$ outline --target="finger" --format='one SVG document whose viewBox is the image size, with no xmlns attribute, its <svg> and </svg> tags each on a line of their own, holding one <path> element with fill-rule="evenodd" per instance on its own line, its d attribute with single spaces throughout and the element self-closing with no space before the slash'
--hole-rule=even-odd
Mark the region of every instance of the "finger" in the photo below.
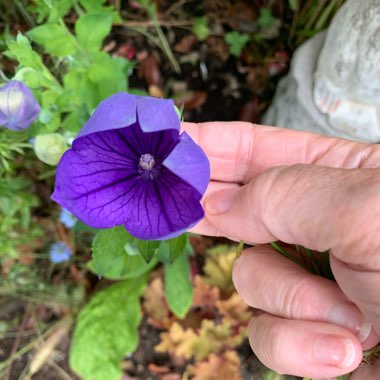
<svg viewBox="0 0 380 380">
<path fill-rule="evenodd" d="M 290 260 L 280 255 L 268 246 L 259 246 L 245 251 L 235 262 L 233 270 L 233 280 L 236 289 L 247 304 L 253 307 L 284 318 L 302 320 L 325 322 L 336 324 L 347 329 L 357 336 L 360 342 L 364 342 L 370 336 L 372 325 L 366 322 L 363 315 L 355 305 L 344 295 L 335 282 L 313 275 Z"/>
<path fill-rule="evenodd" d="M 191 232 L 203 235 L 212 236 L 222 236 L 227 237 L 212 224 L 208 220 L 206 215 L 197 225 L 193 227 L 190 231 Z M 202 201 L 202 205 L 204 206 L 204 200 L 208 196 L 216 192 L 227 189 L 231 189 L 239 187 L 237 184 L 225 182 L 221 182 L 211 181 L 208 186 L 205 194 Z M 231 240 L 237 240 L 230 236 Z"/>
<path fill-rule="evenodd" d="M 266 126 L 255 125 L 244 122 L 210 122 L 201 124 L 189 123 L 182 123 L 182 127 L 205 151 L 210 161 L 212 180 L 241 183 L 247 183 L 258 174 L 271 167 L 301 163 L 315 164 L 333 167 L 351 168 L 366 167 L 377 167 L 380 163 L 380 146 L 372 145 L 334 138 L 298 131 Z"/>
<path fill-rule="evenodd" d="M 362 358 L 362 349 L 358 340 L 348 331 L 338 326 L 320 322 L 298 321 L 284 319 L 266 314 L 261 314 L 253 320 L 249 327 L 249 340 L 253 350 L 262 363 L 281 374 L 290 374 L 303 377 L 314 377 L 327 378 L 339 376 L 350 372 L 357 368 Z"/>
<path fill-rule="evenodd" d="M 377 217 L 380 213 L 380 170 L 371 169 L 349 170 L 322 167 L 311 165 L 297 165 L 290 167 L 281 167 L 272 169 L 260 175 L 248 184 L 239 188 L 223 190 L 208 196 L 205 201 L 206 217 L 216 228 L 227 236 L 239 234 L 238 238 L 250 243 L 266 243 L 277 240 L 292 244 L 299 244 L 318 251 L 333 250 L 336 257 L 350 264 L 363 265 L 371 270 L 380 269 L 377 234 L 380 228 L 380 221 Z"/>
<path fill-rule="evenodd" d="M 335 277 L 344 292 L 367 316 L 368 320 L 372 322 L 377 333 L 380 334 L 379 285 L 380 272 L 372 269 L 374 268 L 366 268 L 362 266 L 359 269 L 357 266 L 349 265 L 343 262 L 335 257 L 331 257 L 330 261 L 332 270 L 334 271 Z"/>
</svg>

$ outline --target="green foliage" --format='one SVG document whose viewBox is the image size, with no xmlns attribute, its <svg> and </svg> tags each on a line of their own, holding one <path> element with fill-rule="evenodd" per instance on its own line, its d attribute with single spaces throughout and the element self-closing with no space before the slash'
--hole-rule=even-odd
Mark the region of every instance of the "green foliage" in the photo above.
<svg viewBox="0 0 380 380">
<path fill-rule="evenodd" d="M 191 277 L 189 260 L 187 254 L 182 254 L 172 263 L 166 263 L 164 266 L 164 282 L 166 301 L 171 311 L 179 318 L 184 318 L 192 305 L 193 295 L 193 287 L 191 281 Z"/>
<path fill-rule="evenodd" d="M 210 34 L 210 30 L 208 24 L 207 18 L 203 16 L 195 18 L 194 23 L 192 28 L 192 32 L 196 35 L 199 40 L 202 41 L 206 39 Z"/>
<path fill-rule="evenodd" d="M 120 380 L 122 373 L 120 365 L 122 357 L 134 351 L 138 342 L 138 327 L 141 321 L 140 298 L 146 283 L 146 277 L 142 277 L 121 282 L 106 289 L 96 294 L 78 315 L 77 322 L 73 336 L 69 359 L 71 368 L 81 376 L 83 380 Z"/>
<path fill-rule="evenodd" d="M 18 257 L 18 246 L 22 244 L 27 244 L 42 233 L 37 226 L 31 226 L 31 208 L 37 206 L 38 202 L 37 198 L 28 191 L 28 187 L 30 186 L 30 182 L 20 177 L 12 177 L 8 175 L 3 175 L 0 179 L 0 256 Z"/>
<path fill-rule="evenodd" d="M 89 263 L 89 268 L 100 276 L 112 279 L 131 278 L 136 278 L 149 271 L 157 264 L 157 260 L 152 259 L 158 246 L 158 242 L 141 241 L 133 237 L 125 230 L 124 226 L 120 226 L 114 228 L 101 230 L 97 233 L 93 241 L 93 260 Z M 147 255 L 151 258 L 148 263 L 145 258 Z"/>
<path fill-rule="evenodd" d="M 45 51 L 50 54 L 57 57 L 63 57 L 68 56 L 74 54 L 77 48 L 75 40 L 72 34 L 68 30 L 64 24 L 56 23 L 49 23 L 38 26 L 27 32 L 27 36 L 33 41 L 43 46 Z"/>
<path fill-rule="evenodd" d="M 270 28 L 274 23 L 276 19 L 273 15 L 271 9 L 263 7 L 261 7 L 260 10 L 259 19 L 258 17 L 257 23 L 260 27 L 265 28 Z"/>
<path fill-rule="evenodd" d="M 161 242 L 157 253 L 157 257 L 161 262 L 166 263 L 172 263 L 180 256 L 184 254 L 188 246 L 187 234 L 183 234 L 178 237 L 172 239 L 166 240 Z"/>
<path fill-rule="evenodd" d="M 236 57 L 239 57 L 242 51 L 249 41 L 250 39 L 249 35 L 245 33 L 240 33 L 236 31 L 232 31 L 225 34 L 225 40 L 229 47 L 229 50 L 230 54 Z"/>
<path fill-rule="evenodd" d="M 74 0 L 34 0 L 32 5 L 29 7 L 30 11 L 38 15 L 37 22 L 40 23 L 46 19 L 50 22 L 55 22 L 66 15 L 74 4 Z"/>
<path fill-rule="evenodd" d="M 112 25 L 112 15 L 109 13 L 102 13 L 98 14 L 87 14 L 83 15 L 79 18 L 75 24 L 75 31 L 79 42 L 82 47 L 87 51 L 94 52 L 99 50 L 105 37 L 110 33 Z"/>
</svg>

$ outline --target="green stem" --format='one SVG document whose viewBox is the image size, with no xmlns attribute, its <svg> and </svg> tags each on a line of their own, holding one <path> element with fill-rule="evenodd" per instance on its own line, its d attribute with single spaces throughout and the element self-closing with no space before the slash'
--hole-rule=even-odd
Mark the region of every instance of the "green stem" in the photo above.
<svg viewBox="0 0 380 380">
<path fill-rule="evenodd" d="M 306 266 L 300 261 L 290 254 L 282 247 L 276 242 L 272 242 L 271 245 L 276 251 L 280 253 L 287 258 L 291 260 L 300 266 L 307 270 Z"/>
</svg>

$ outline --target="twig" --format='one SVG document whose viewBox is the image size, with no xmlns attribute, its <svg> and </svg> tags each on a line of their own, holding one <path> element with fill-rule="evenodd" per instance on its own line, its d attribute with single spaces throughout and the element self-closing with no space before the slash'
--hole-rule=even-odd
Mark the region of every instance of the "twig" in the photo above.
<svg viewBox="0 0 380 380">
<path fill-rule="evenodd" d="M 40 344 L 40 340 L 38 339 L 30 342 L 21 348 L 20 350 L 16 352 L 10 357 L 6 360 L 0 363 L 0 373 L 6 368 L 15 360 L 19 358 L 29 351 L 33 349 L 36 345 Z M 72 323 L 72 317 L 69 315 L 58 322 L 50 328 L 50 329 L 43 333 L 42 338 L 45 338 L 51 334 L 63 325 L 63 324 Z"/>
<path fill-rule="evenodd" d="M 191 0 L 180 0 L 175 2 L 164 12 L 164 16 L 167 17 L 176 10 L 184 5 Z"/>
<path fill-rule="evenodd" d="M 28 314 L 26 310 L 25 313 L 20 325 L 18 332 L 18 334 L 15 339 L 12 349 L 9 356 L 11 358 L 16 353 L 21 341 L 22 333 L 25 327 L 27 320 Z M 10 377 L 12 366 L 13 361 L 10 361 L 9 365 L 5 370 L 3 379 L 6 380 L 10 380 Z"/>
</svg>

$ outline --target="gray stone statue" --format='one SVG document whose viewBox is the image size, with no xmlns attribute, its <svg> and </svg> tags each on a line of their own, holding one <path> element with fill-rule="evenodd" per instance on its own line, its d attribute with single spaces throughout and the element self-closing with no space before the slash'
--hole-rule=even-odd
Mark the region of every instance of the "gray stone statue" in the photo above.
<svg viewBox="0 0 380 380">
<path fill-rule="evenodd" d="M 380 0 L 347 0 L 337 13 L 327 31 L 319 33 L 298 48 L 293 57 L 289 74 L 280 81 L 273 103 L 263 119 L 263 123 L 292 129 L 305 130 L 327 135 L 343 137 L 358 141 L 373 142 L 380 142 Z"/>
</svg>

